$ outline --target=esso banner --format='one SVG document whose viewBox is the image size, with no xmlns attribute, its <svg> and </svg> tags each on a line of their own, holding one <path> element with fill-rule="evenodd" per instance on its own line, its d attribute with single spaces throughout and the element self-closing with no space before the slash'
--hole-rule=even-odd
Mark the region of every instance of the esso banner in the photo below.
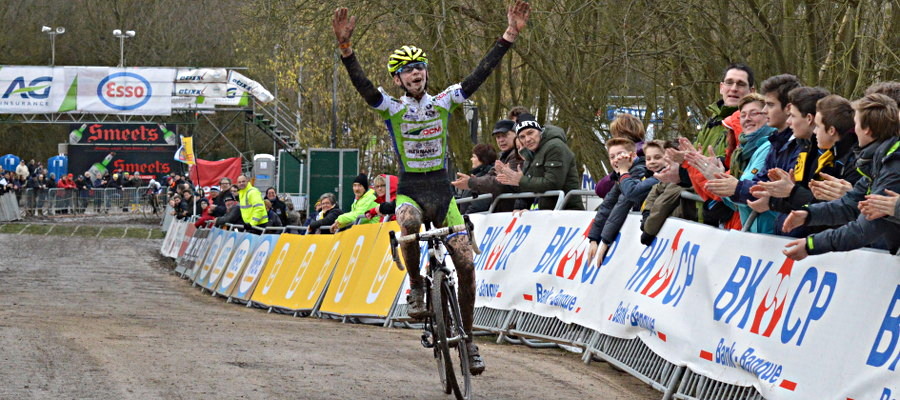
<svg viewBox="0 0 900 400">
<path fill-rule="evenodd" d="M 570 211 L 538 211 L 515 217 L 508 213 L 471 216 L 483 254 L 476 257 L 476 306 L 527 312 L 585 326 L 605 334 L 626 339 L 637 338 L 666 360 L 722 382 L 755 387 L 768 399 L 894 399 L 900 390 L 900 258 L 869 249 L 813 256 L 794 262 L 780 253 L 788 238 L 723 230 L 670 217 L 651 246 L 640 244 L 639 214 L 630 216 L 600 266 L 588 257 L 590 244 L 586 236 L 594 213 Z"/>
<path fill-rule="evenodd" d="M 0 71 L 0 114 L 19 114 L 52 113 L 71 111 L 75 109 L 75 98 L 66 101 L 66 96 L 74 80 L 75 75 L 73 71 L 62 68 L 27 66 L 1 66 Z"/>
<path fill-rule="evenodd" d="M 81 112 L 138 115 L 171 115 L 172 103 L 171 99 L 174 88 L 176 69 L 154 68 L 123 68 L 85 67 L 78 69 L 78 107 Z"/>
</svg>

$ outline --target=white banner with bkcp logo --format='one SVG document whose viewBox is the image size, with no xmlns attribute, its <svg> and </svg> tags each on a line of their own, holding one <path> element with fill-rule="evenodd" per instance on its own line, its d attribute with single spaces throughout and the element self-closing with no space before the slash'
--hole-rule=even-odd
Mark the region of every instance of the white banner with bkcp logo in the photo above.
<svg viewBox="0 0 900 400">
<path fill-rule="evenodd" d="M 84 67 L 77 68 L 78 82 L 78 108 L 81 112 L 113 114 L 146 115 L 171 115 L 172 107 L 172 97 L 176 68 L 126 68 Z"/>
<path fill-rule="evenodd" d="M 0 72 L 0 114 L 20 114 L 53 113 L 71 111 L 75 109 L 74 93 L 67 101 L 67 95 L 74 80 L 75 72 L 62 68 L 31 66 L 1 66 Z"/>
<path fill-rule="evenodd" d="M 608 335 L 628 339 L 637 337 L 664 359 L 716 380 L 739 385 L 754 386 L 768 399 L 869 399 L 894 398 L 900 391 L 900 258 L 885 253 L 867 250 L 813 256 L 794 262 L 780 253 L 788 238 L 721 230 L 671 217 L 650 247 L 640 244 L 639 216 L 630 216 L 601 266 L 588 258 L 589 242 L 586 236 L 594 213 L 568 211 L 540 212 L 514 218 L 509 213 L 472 216 L 483 253 L 476 258 L 477 306 L 528 312 L 588 327 Z"/>
</svg>

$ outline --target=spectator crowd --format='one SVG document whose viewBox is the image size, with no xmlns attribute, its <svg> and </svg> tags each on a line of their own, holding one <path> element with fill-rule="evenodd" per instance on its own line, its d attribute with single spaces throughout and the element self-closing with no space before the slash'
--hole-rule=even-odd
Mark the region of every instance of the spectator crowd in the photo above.
<svg viewBox="0 0 900 400">
<path fill-rule="evenodd" d="M 604 143 L 612 171 L 596 183 L 595 194 L 604 199 L 594 216 L 589 234 L 592 255 L 604 255 L 631 212 L 640 213 L 642 236 L 636 239 L 649 246 L 669 217 L 677 217 L 718 227 L 796 238 L 785 247 L 784 254 L 798 260 L 814 254 L 870 247 L 896 252 L 900 246 L 900 82 L 882 82 L 869 87 L 862 98 L 850 100 L 819 87 L 805 87 L 797 76 L 785 74 L 769 77 L 757 85 L 752 68 L 737 62 L 724 68 L 719 85 L 720 98 L 709 107 L 712 114 L 697 134 L 666 140 L 648 140 L 642 120 L 630 114 L 618 114 L 609 126 L 610 138 Z M 353 182 L 354 200 L 348 211 L 341 210 L 334 193 L 322 193 L 308 219 L 284 196 L 280 196 L 275 188 L 257 189 L 244 174 L 233 181 L 226 176 L 205 192 L 186 177 L 175 173 L 145 184 L 139 173 L 116 171 L 99 176 L 85 175 L 56 177 L 40 163 L 22 161 L 13 171 L 0 171 L 0 193 L 13 192 L 24 199 L 26 211 L 40 213 L 46 204 L 59 200 L 47 195 L 52 188 L 79 194 L 57 212 L 82 212 L 93 203 L 96 211 L 109 208 L 109 201 L 125 195 L 125 188 L 142 188 L 131 196 L 149 196 L 155 213 L 159 206 L 157 195 L 163 195 L 177 219 L 194 219 L 197 226 L 235 224 L 260 233 L 264 227 L 290 227 L 288 231 L 304 234 L 336 232 L 354 225 L 392 220 L 398 180 L 394 175 L 378 175 L 372 182 L 362 173 Z M 492 135 L 496 145 L 478 144 L 471 150 L 471 171 L 457 174 L 453 183 L 463 213 L 499 212 L 555 209 L 557 198 L 539 194 L 552 191 L 567 193 L 581 188 L 580 164 L 568 145 L 564 129 L 539 122 L 526 108 L 516 107 L 493 126 Z M 585 210 L 581 196 L 568 196 L 563 210 Z M 113 189 L 103 199 L 90 193 L 97 189 Z M 526 194 L 493 201 L 499 194 Z"/>
</svg>

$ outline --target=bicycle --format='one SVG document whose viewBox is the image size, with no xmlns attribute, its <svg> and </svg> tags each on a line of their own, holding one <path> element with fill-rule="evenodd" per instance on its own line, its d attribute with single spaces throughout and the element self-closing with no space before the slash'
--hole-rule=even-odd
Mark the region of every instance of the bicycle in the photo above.
<svg viewBox="0 0 900 400">
<path fill-rule="evenodd" d="M 472 399 L 471 375 L 469 369 L 468 349 L 465 343 L 472 339 L 464 331 L 457 295 L 455 280 L 451 275 L 453 271 L 444 263 L 445 257 L 451 254 L 452 249 L 447 243 L 447 236 L 454 233 L 466 232 L 471 246 L 477 255 L 481 253 L 474 241 L 474 228 L 467 215 L 463 217 L 466 224 L 434 229 L 424 232 L 397 237 L 395 230 L 389 233 L 393 260 L 399 269 L 406 270 L 397 251 L 398 244 L 409 242 L 427 242 L 429 258 L 428 273 L 423 274 L 426 287 L 426 305 L 430 315 L 424 319 L 424 329 L 420 340 L 423 347 L 432 349 L 436 360 L 443 390 L 447 395 L 453 393 L 458 400 Z M 458 371 L 454 371 L 453 348 L 458 358 Z"/>
</svg>

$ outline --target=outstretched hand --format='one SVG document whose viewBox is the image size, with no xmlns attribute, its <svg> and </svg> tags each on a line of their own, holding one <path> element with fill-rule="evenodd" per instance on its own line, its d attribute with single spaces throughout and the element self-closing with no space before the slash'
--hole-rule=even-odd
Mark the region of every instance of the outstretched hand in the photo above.
<svg viewBox="0 0 900 400">
<path fill-rule="evenodd" d="M 838 199 L 851 190 L 853 186 L 851 183 L 843 179 L 836 178 L 823 172 L 819 173 L 823 180 L 811 180 L 809 183 L 809 188 L 816 199 L 826 201 L 830 201 Z"/>
<path fill-rule="evenodd" d="M 722 197 L 729 197 L 735 194 L 736 189 L 738 182 L 738 180 L 732 176 L 725 173 L 716 173 L 713 175 L 714 179 L 707 180 L 705 187 L 707 191 Z"/>
<path fill-rule="evenodd" d="M 473 175 L 469 175 L 457 172 L 457 179 L 452 182 L 451 181 L 451 185 L 458 189 L 463 190 L 469 190 L 470 188 L 468 183 L 470 178 L 474 177 Z"/>
<path fill-rule="evenodd" d="M 784 255 L 793 260 L 798 261 L 802 260 L 809 256 L 806 247 L 806 238 L 800 238 L 802 239 L 797 239 L 788 243 L 782 251 Z"/>
<path fill-rule="evenodd" d="M 790 232 L 799 227 L 805 224 L 809 214 L 809 212 L 804 210 L 794 210 L 788 215 L 784 221 L 782 228 L 782 232 Z"/>
<path fill-rule="evenodd" d="M 345 49 L 348 53 L 350 52 L 349 47 L 351 37 L 357 21 L 356 16 L 350 17 L 349 14 L 349 10 L 345 7 L 340 7 L 335 10 L 332 22 L 334 32 L 339 45 L 343 53 Z"/>
<path fill-rule="evenodd" d="M 676 184 L 680 183 L 680 167 L 673 161 L 667 156 L 664 159 L 666 163 L 664 168 L 657 172 L 652 176 L 661 182 L 665 183 Z"/>
<path fill-rule="evenodd" d="M 795 185 L 793 179 L 793 170 L 786 172 L 779 168 L 771 168 L 767 174 L 770 180 L 769 182 L 759 182 L 760 189 L 765 191 L 765 195 L 775 198 L 786 198 L 790 196 Z"/>
<path fill-rule="evenodd" d="M 698 152 L 686 152 L 685 157 L 689 165 L 693 167 L 701 173 L 707 180 L 715 179 L 715 173 L 724 173 L 726 170 L 721 160 L 716 157 L 712 146 L 709 146 L 708 151 L 709 156 L 704 156 Z"/>
<path fill-rule="evenodd" d="M 866 200 L 859 202 L 858 204 L 861 214 L 865 216 L 868 221 L 887 216 L 895 216 L 896 212 L 896 206 L 900 198 L 900 194 L 899 194 L 888 189 L 885 190 L 886 195 L 880 195 L 874 194 L 866 195 Z"/>
<path fill-rule="evenodd" d="M 508 27 L 503 36 L 504 39 L 510 42 L 514 42 L 519 34 L 526 26 L 530 15 L 530 5 L 528 2 L 521 0 L 516 0 L 516 2 L 509 6 L 507 15 L 508 21 Z"/>
<path fill-rule="evenodd" d="M 523 176 L 523 173 L 520 165 L 517 170 L 513 170 L 508 168 L 502 171 L 497 173 L 497 179 L 501 184 L 513 186 L 519 186 L 521 180 Z"/>
</svg>

